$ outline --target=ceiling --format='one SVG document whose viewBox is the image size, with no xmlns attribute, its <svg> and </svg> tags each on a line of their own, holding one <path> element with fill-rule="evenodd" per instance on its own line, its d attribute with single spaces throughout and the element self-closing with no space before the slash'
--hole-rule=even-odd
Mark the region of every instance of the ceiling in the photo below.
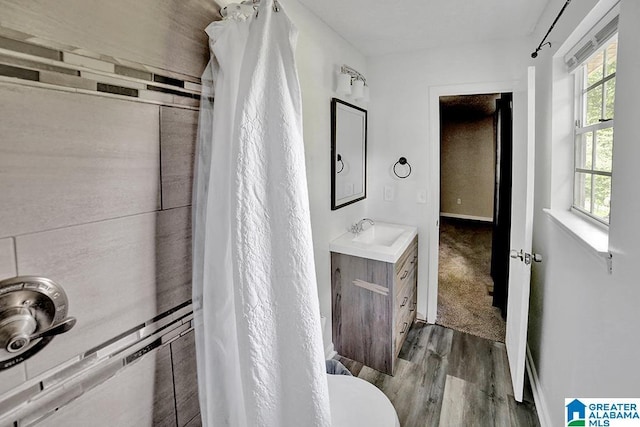
<svg viewBox="0 0 640 427">
<path fill-rule="evenodd" d="M 531 34 L 549 0 L 349 0 L 298 0 L 339 34 L 367 56 L 372 56 L 437 47 L 523 37 Z"/>
</svg>

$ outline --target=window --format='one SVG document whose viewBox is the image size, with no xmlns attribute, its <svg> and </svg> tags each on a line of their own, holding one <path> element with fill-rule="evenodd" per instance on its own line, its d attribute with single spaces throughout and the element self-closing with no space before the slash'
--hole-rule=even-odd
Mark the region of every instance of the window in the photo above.
<svg viewBox="0 0 640 427">
<path fill-rule="evenodd" d="M 576 68 L 576 114 L 574 186 L 573 208 L 608 226 L 611 206 L 612 157 L 614 137 L 614 108 L 617 55 L 617 34 L 614 34 L 593 53 Z"/>
</svg>

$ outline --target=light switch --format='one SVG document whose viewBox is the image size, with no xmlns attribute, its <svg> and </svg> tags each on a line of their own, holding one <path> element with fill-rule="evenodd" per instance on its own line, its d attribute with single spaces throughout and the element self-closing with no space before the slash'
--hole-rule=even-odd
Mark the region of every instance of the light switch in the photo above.
<svg viewBox="0 0 640 427">
<path fill-rule="evenodd" d="M 421 189 L 417 191 L 416 200 L 417 203 L 424 204 L 427 202 L 427 194 L 426 190 L 422 189 Z"/>
</svg>

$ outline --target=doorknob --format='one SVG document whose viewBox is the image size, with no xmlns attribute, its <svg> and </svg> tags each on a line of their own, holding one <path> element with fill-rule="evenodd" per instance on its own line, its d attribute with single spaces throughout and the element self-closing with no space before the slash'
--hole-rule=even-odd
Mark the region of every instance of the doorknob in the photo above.
<svg viewBox="0 0 640 427">
<path fill-rule="evenodd" d="M 523 260 L 524 258 L 523 250 L 517 251 L 512 249 L 510 252 L 510 257 L 514 259 L 518 259 Z"/>
</svg>

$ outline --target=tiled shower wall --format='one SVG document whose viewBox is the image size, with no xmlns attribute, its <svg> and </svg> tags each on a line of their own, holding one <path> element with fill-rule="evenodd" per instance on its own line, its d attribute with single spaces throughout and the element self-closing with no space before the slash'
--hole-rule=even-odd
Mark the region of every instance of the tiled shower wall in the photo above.
<svg viewBox="0 0 640 427">
<path fill-rule="evenodd" d="M 72 331 L 57 337 L 30 360 L 0 372 L 0 417 L 22 400 L 15 394 L 59 388 L 81 377 L 84 387 L 66 397 L 54 393 L 61 402 L 56 413 L 42 418 L 41 425 L 199 425 L 193 330 L 190 323 L 191 273 L 191 189 L 193 156 L 197 124 L 198 78 L 207 59 L 207 41 L 202 29 L 216 17 L 216 4 L 209 1 L 115 1 L 97 3 L 80 0 L 64 0 L 53 2 L 0 1 L 0 279 L 21 275 L 47 276 L 61 285 L 69 297 L 69 314 L 78 320 Z M 90 378 L 89 360 L 103 368 Z"/>
</svg>

